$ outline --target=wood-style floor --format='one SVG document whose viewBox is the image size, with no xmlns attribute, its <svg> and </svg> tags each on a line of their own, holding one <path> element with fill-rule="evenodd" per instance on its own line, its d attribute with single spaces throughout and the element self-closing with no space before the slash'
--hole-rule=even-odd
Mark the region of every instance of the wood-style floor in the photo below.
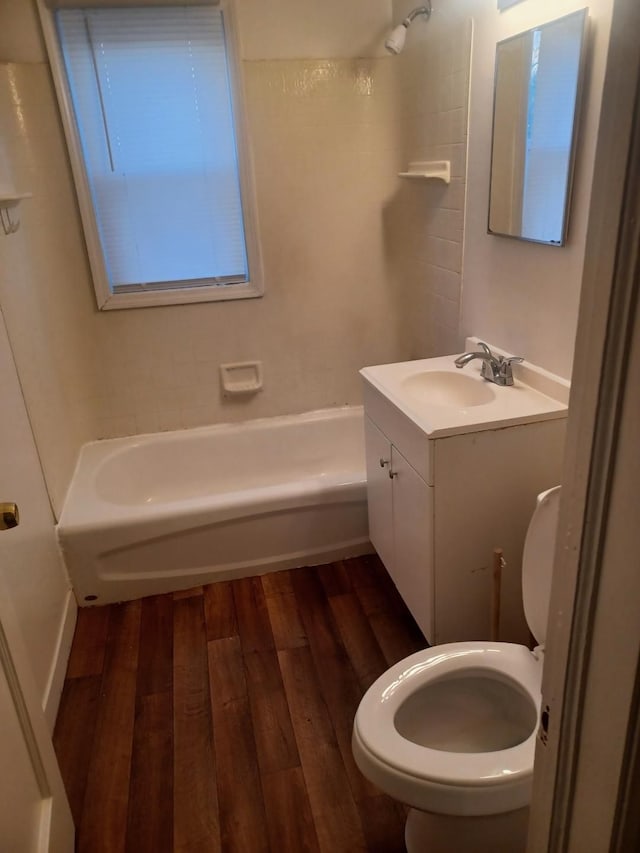
<svg viewBox="0 0 640 853">
<path fill-rule="evenodd" d="M 404 809 L 368 783 L 355 766 L 350 748 L 353 716 L 364 690 L 391 664 L 426 644 L 377 557 L 365 557 L 318 567 L 281 572 L 80 612 L 61 703 L 54 741 L 77 829 L 77 849 L 83 853 L 138 853 L 238 851 L 325 851 L 329 853 L 364 850 L 391 853 L 403 850 Z"/>
</svg>

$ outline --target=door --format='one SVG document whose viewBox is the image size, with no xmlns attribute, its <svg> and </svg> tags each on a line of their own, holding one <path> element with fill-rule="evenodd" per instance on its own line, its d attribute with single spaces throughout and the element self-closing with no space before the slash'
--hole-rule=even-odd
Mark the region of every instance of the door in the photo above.
<svg viewBox="0 0 640 853">
<path fill-rule="evenodd" d="M 72 853 L 74 840 L 74 826 L 45 720 L 30 673 L 24 666 L 26 653 L 1 582 L 0 584 L 0 853 Z M 0 535 L 10 535 L 5 529 Z"/>
<path fill-rule="evenodd" d="M 370 539 L 405 602 L 429 642 L 434 643 L 433 514 L 433 491 L 369 418 L 365 416 L 365 430 L 369 532 Z"/>
<path fill-rule="evenodd" d="M 640 407 L 640 235 L 640 6 L 636 0 L 616 0 L 608 54 L 587 238 L 567 436 L 567 446 L 543 680 L 543 705 L 548 711 L 537 743 L 528 850 L 532 853 L 589 853 L 593 851 L 640 851 L 640 621 L 640 597 L 638 500 Z"/>
<path fill-rule="evenodd" d="M 69 853 L 73 850 L 74 830 L 70 811 L 25 645 L 12 604 L 12 590 L 6 579 L 11 572 L 12 539 L 20 532 L 12 528 L 13 520 L 8 507 L 0 507 L 0 853 Z M 25 417 L 21 395 L 14 392 L 18 382 L 0 314 L 0 398 L 3 426 L 15 425 L 15 419 Z M 24 449 L 20 444 L 20 433 L 10 429 L 12 441 L 0 441 L 0 503 L 11 501 L 18 488 L 8 458 L 16 459 Z M 23 512 L 27 518 L 30 506 L 23 506 Z M 25 443 L 31 441 L 31 436 L 23 433 Z M 0 438 L 7 436 L 5 430 L 0 430 Z"/>
<path fill-rule="evenodd" d="M 395 558 L 398 571 L 393 577 L 397 587 L 428 642 L 432 644 L 438 642 L 434 624 L 434 587 L 433 488 L 428 485 L 394 446 L 392 452 L 393 498 L 393 524 L 395 540 Z"/>
<path fill-rule="evenodd" d="M 391 443 L 369 418 L 365 416 L 365 435 L 369 529 L 370 539 L 387 570 L 393 578 L 394 546 L 392 491 L 391 464 Z"/>
</svg>

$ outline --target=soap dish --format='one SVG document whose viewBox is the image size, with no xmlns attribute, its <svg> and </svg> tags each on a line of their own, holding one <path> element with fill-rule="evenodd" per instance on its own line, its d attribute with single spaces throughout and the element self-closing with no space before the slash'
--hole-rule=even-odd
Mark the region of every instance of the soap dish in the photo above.
<svg viewBox="0 0 640 853">
<path fill-rule="evenodd" d="M 440 180 L 449 185 L 451 178 L 451 165 L 449 160 L 443 160 L 439 161 L 415 161 L 410 163 L 408 171 L 399 173 L 399 177 L 417 180 Z"/>
<path fill-rule="evenodd" d="M 224 396 L 235 396 L 253 394 L 263 389 L 263 370 L 261 361 L 248 361 L 246 362 L 220 364 L 220 375 Z"/>
</svg>

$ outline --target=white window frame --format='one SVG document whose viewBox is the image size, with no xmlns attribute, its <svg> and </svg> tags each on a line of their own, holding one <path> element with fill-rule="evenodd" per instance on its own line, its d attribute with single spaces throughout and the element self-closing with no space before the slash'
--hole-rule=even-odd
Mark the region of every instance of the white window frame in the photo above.
<svg viewBox="0 0 640 853">
<path fill-rule="evenodd" d="M 36 0 L 41 21 L 66 138 L 98 307 L 102 310 L 123 309 L 188 303 L 243 299 L 260 297 L 264 293 L 262 260 L 258 234 L 258 226 L 251 153 L 248 138 L 234 8 L 231 0 L 132 0 Z M 250 280 L 244 283 L 170 287 L 127 292 L 113 292 L 109 282 L 71 97 L 67 82 L 63 57 L 55 25 L 54 12 L 61 8 L 137 7 L 158 5 L 175 6 L 209 5 L 222 11 L 225 30 L 225 39 L 232 97 L 245 238 Z"/>
</svg>

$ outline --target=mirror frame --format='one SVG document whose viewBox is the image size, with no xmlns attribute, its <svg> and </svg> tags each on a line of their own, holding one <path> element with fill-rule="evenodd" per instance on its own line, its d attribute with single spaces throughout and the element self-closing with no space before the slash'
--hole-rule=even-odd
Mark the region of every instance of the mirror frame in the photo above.
<svg viewBox="0 0 640 853">
<path fill-rule="evenodd" d="M 491 148 L 489 178 L 489 190 L 487 212 L 487 234 L 509 238 L 515 240 L 559 248 L 566 245 L 569 227 L 569 217 L 573 192 L 579 124 L 581 119 L 583 95 L 585 82 L 585 71 L 590 19 L 588 6 L 515 34 L 496 43 L 496 51 L 494 69 L 494 89 L 491 138 Z M 564 204 L 560 241 L 548 241 L 492 230 L 490 225 L 491 219 L 491 192 L 494 169 L 494 156 L 498 61 L 498 52 L 500 47 L 526 35 L 546 28 L 566 19 L 582 16 L 578 69 L 575 102 L 569 158 L 566 190 Z"/>
</svg>

